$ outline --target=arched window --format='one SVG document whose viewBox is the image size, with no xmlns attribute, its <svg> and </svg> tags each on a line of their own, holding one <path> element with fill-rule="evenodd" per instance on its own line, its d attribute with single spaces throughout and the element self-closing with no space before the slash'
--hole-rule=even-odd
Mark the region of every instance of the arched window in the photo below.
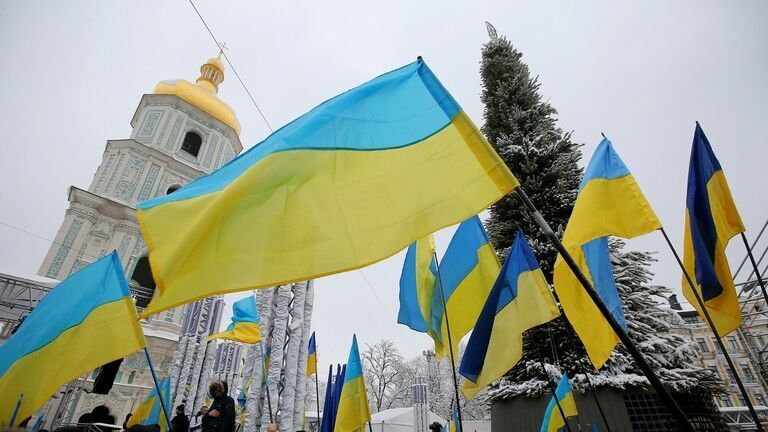
<svg viewBox="0 0 768 432">
<path fill-rule="evenodd" d="M 181 188 L 181 186 L 179 185 L 173 185 L 169 187 L 167 191 L 167 195 L 168 195 L 172 193 Z"/>
<path fill-rule="evenodd" d="M 202 139 L 200 135 L 191 131 L 186 133 L 181 148 L 184 151 L 192 155 L 193 156 L 197 157 L 201 147 Z"/>
</svg>

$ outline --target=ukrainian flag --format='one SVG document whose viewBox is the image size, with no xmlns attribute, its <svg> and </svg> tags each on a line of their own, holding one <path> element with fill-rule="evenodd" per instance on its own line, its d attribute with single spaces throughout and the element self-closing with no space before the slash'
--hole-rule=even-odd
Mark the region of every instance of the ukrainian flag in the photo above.
<svg viewBox="0 0 768 432">
<path fill-rule="evenodd" d="M 367 397 L 356 335 L 353 335 L 353 340 L 345 373 L 343 376 L 343 385 L 340 394 L 335 423 L 334 432 L 348 432 L 361 431 L 364 427 L 371 417 Z"/>
<path fill-rule="evenodd" d="M 232 322 L 225 331 L 213 334 L 208 337 L 208 341 L 218 338 L 225 339 L 251 344 L 257 344 L 261 339 L 259 317 L 255 296 L 249 296 L 238 301 L 233 304 L 233 313 Z"/>
<path fill-rule="evenodd" d="M 317 372 L 317 354 L 316 345 L 315 332 L 313 331 L 309 341 L 308 349 L 307 366 L 307 376 L 311 376 Z"/>
<path fill-rule="evenodd" d="M 161 431 L 165 432 L 169 431 L 168 425 L 162 409 L 162 405 L 158 396 L 157 389 L 153 389 L 141 404 L 137 407 L 132 416 L 128 421 L 126 425 L 130 427 L 137 424 L 144 425 L 152 425 L 156 424 L 160 425 Z M 160 390 L 160 396 L 165 404 L 166 408 L 170 409 L 170 377 L 157 383 Z"/>
<path fill-rule="evenodd" d="M 19 423 L 40 408 L 62 385 L 102 365 L 126 356 L 146 346 L 146 341 L 139 323 L 134 303 L 117 254 L 113 252 L 68 277 L 43 298 L 12 337 L 0 346 L 0 424 L 8 426 L 19 395 L 25 395 L 15 420 Z"/>
<path fill-rule="evenodd" d="M 563 374 L 554 394 L 546 409 L 541 427 L 540 432 L 558 432 L 561 428 L 565 427 L 565 420 L 559 411 L 561 407 L 566 418 L 578 415 L 572 391 L 568 379 L 567 374 Z M 558 408 L 555 398 L 559 401 L 560 408 Z"/>
<path fill-rule="evenodd" d="M 608 236 L 612 235 L 627 238 L 633 238 L 661 228 L 661 224 L 630 172 L 613 148 L 609 140 L 603 139 L 595 151 L 585 172 L 573 210 L 565 231 L 562 242 L 616 320 L 626 329 L 626 323 L 612 272 L 608 246 Z M 620 340 L 560 255 L 554 266 L 554 286 L 566 317 L 582 341 L 594 366 L 599 369 L 610 356 L 614 347 Z"/>
<path fill-rule="evenodd" d="M 143 202 L 138 207 L 138 218 L 148 247 L 157 293 L 142 317 L 211 295 L 286 284 L 359 268 L 389 257 L 415 240 L 480 212 L 519 186 L 517 180 L 461 108 L 421 59 L 326 101 L 279 130 L 215 172 L 194 181 L 174 193 Z"/>
<path fill-rule="evenodd" d="M 694 137 L 689 169 L 686 205 L 684 248 L 684 266 L 698 285 L 697 289 L 720 335 L 724 336 L 741 326 L 741 314 L 737 296 L 725 250 L 730 239 L 745 230 L 729 189 L 725 176 L 704 132 L 697 121 Z M 683 293 L 701 316 L 702 312 L 685 277 L 683 277 Z"/>
<path fill-rule="evenodd" d="M 462 386 L 462 392 L 466 398 L 471 399 L 483 388 L 502 376 L 516 365 L 522 356 L 524 332 L 559 316 L 559 310 L 553 298 L 543 274 L 522 232 L 518 231 L 503 267 L 482 310 L 466 347 L 460 367 L 460 373 L 467 378 Z"/>
<path fill-rule="evenodd" d="M 399 285 L 400 289 L 399 293 L 400 307 L 398 315 L 398 323 L 407 325 L 413 330 L 426 333 L 429 329 L 433 294 L 436 280 L 437 268 L 435 257 L 435 243 L 432 234 L 411 244 L 407 250 Z"/>
<path fill-rule="evenodd" d="M 452 408 L 450 418 L 445 428 L 446 432 L 461 432 L 461 427 L 460 423 L 458 419 L 458 412 L 456 408 Z"/>
<path fill-rule="evenodd" d="M 478 216 L 474 216 L 460 224 L 440 262 L 438 283 L 438 289 L 433 292 L 431 311 L 430 334 L 435 340 L 436 353 L 443 357 L 447 352 L 447 330 L 445 318 L 445 310 L 447 305 L 454 351 L 458 363 L 458 346 L 460 339 L 468 333 L 474 326 L 500 271 L 500 263 Z M 442 282 L 445 305 L 439 289 Z"/>
</svg>

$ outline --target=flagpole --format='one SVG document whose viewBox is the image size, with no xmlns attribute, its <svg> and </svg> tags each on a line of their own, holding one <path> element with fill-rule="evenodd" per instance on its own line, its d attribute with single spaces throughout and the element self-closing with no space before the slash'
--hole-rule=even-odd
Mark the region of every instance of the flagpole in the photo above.
<svg viewBox="0 0 768 432">
<path fill-rule="evenodd" d="M 658 230 L 660 230 L 682 271 L 700 308 L 701 313 L 703 314 L 710 329 L 715 336 L 717 344 L 725 358 L 734 378 L 745 401 L 758 431 L 764 430 L 744 385 L 728 353 L 720 335 L 712 320 L 710 315 L 703 300 L 696 289 L 696 285 L 685 267 L 664 228 L 663 227 Z"/>
<path fill-rule="evenodd" d="M 152 360 L 147 347 L 144 347 L 144 351 L 148 362 L 153 380 L 163 412 L 165 419 L 166 417 L 167 427 L 170 431 L 172 423 L 161 391 Z"/>
<path fill-rule="evenodd" d="M 766 290 L 766 288 L 757 264 L 755 260 L 750 246 L 744 233 L 742 231 L 740 234 L 747 252 L 748 256 L 753 268 L 758 283 L 762 291 L 764 299 L 768 305 L 768 293 Z"/>
<path fill-rule="evenodd" d="M 573 432 L 569 424 L 556 393 L 556 388 L 551 381 L 544 362 L 540 357 L 540 363 L 546 378 L 545 378 L 552 394 L 559 411 L 564 422 L 565 427 L 568 432 Z"/>
<path fill-rule="evenodd" d="M 319 373 L 317 357 L 317 353 L 315 350 L 315 371 L 316 393 L 317 415 L 317 421 L 319 426 L 320 422 L 320 414 L 319 393 L 319 381 L 318 377 Z"/>
<path fill-rule="evenodd" d="M 600 403 L 594 391 L 595 388 L 592 384 L 589 378 L 588 373 L 585 372 L 584 374 L 588 384 L 592 389 L 592 397 L 596 404 L 604 424 L 606 428 L 606 432 L 611 432 L 611 429 L 604 412 Z"/>
<path fill-rule="evenodd" d="M 19 396 L 15 407 L 10 420 L 9 429 L 13 429 L 17 415 L 24 397 L 23 393 L 22 392 Z"/>
<path fill-rule="evenodd" d="M 261 364 L 264 377 L 265 386 L 268 405 L 269 417 L 270 423 L 273 423 L 273 415 L 272 411 L 271 398 L 269 388 L 269 384 L 267 372 L 268 372 L 265 367 L 264 350 L 262 341 L 259 341 L 260 350 L 261 354 Z"/>
<path fill-rule="evenodd" d="M 463 430 L 463 424 L 460 404 L 457 375 L 453 349 L 452 339 L 449 322 L 448 308 L 447 307 L 438 259 L 437 258 L 436 251 L 433 250 L 433 256 L 435 260 L 440 293 L 444 309 L 445 320 L 450 354 L 453 380 L 457 407 L 457 413 L 459 425 L 461 426 L 461 430 Z"/>
<path fill-rule="evenodd" d="M 670 413 L 684 430 L 693 431 L 693 427 L 685 414 L 650 366 L 645 358 L 607 308 L 559 239 L 523 190 L 520 185 L 516 189 L 517 194 L 543 232 L 553 244 L 593 302 L 616 334 L 655 390 L 659 397 L 670 409 Z"/>
<path fill-rule="evenodd" d="M 582 370 L 585 376 L 588 385 L 593 391 L 590 392 L 600 414 L 604 424 L 606 428 L 606 432 L 611 432 L 611 429 L 604 412 L 601 404 L 594 391 L 595 387 L 592 384 L 587 372 Z M 553 353 L 554 360 L 559 364 L 556 357 L 554 341 L 551 329 L 552 323 L 550 320 L 547 325 L 548 334 Z M 564 315 L 562 308 L 558 300 L 557 306 L 560 312 L 561 316 L 565 316 Z M 552 293 L 556 298 L 556 295 L 553 290 Z"/>
</svg>

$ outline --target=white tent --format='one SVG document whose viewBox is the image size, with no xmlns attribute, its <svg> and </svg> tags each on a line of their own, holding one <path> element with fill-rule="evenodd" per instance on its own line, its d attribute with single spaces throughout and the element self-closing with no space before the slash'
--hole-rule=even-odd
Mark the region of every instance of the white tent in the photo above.
<svg viewBox="0 0 768 432">
<path fill-rule="evenodd" d="M 385 410 L 372 415 L 371 422 L 373 432 L 414 432 L 414 407 L 408 407 L 406 408 L 397 408 Z M 444 425 L 447 421 L 430 411 L 429 416 L 429 424 L 437 422 Z"/>
</svg>

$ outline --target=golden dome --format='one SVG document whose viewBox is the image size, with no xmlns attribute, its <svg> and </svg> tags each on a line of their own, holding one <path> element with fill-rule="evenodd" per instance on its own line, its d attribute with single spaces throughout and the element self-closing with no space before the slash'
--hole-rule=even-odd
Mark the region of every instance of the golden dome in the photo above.
<svg viewBox="0 0 768 432">
<path fill-rule="evenodd" d="M 208 59 L 200 68 L 201 75 L 194 84 L 184 79 L 166 81 L 162 81 L 157 84 L 154 91 L 155 94 L 164 94 L 175 95 L 231 127 L 239 135 L 241 131 L 241 126 L 236 116 L 231 108 L 217 97 L 218 86 L 224 79 L 224 66 L 220 59 L 221 53 L 219 57 Z"/>
</svg>

